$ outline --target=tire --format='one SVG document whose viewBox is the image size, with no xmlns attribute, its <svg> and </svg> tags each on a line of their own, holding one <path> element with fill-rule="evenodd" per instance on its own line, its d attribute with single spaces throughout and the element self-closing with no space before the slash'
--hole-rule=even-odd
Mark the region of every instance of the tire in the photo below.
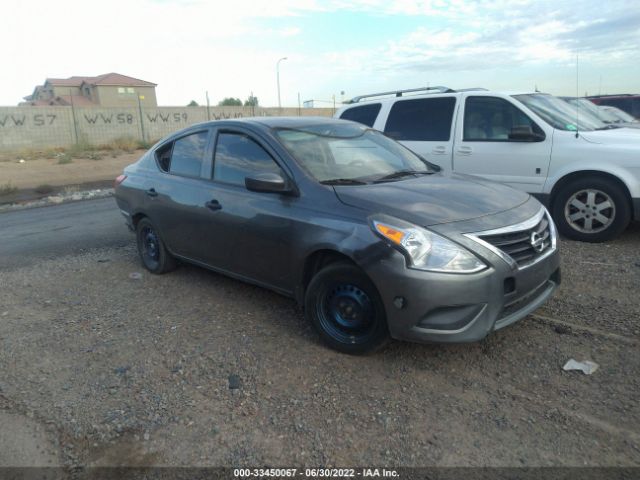
<svg viewBox="0 0 640 480">
<path fill-rule="evenodd" d="M 334 263 L 320 270 L 311 280 L 305 294 L 305 314 L 318 332 L 323 341 L 335 350 L 350 354 L 360 354 L 369 353 L 383 346 L 389 338 L 384 306 L 376 288 L 368 277 L 357 267 L 348 263 Z"/>
<path fill-rule="evenodd" d="M 140 257 L 142 265 L 150 272 L 156 274 L 160 274 L 168 272 L 176 268 L 177 262 L 175 258 L 169 253 L 156 228 L 148 218 L 143 218 L 138 223 L 136 227 L 136 234 L 138 253 Z"/>
<path fill-rule="evenodd" d="M 560 233 L 570 239 L 586 242 L 601 242 L 613 239 L 622 233 L 629 224 L 631 216 L 631 208 L 626 194 L 618 183 L 608 178 L 593 176 L 576 179 L 563 186 L 555 196 L 552 210 L 554 219 Z"/>
</svg>

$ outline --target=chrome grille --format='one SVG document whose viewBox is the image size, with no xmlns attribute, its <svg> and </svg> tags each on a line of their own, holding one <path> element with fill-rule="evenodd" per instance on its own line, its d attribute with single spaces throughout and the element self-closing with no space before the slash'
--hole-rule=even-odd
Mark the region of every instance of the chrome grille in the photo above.
<svg viewBox="0 0 640 480">
<path fill-rule="evenodd" d="M 534 263 L 556 249 L 556 237 L 555 228 L 549 215 L 543 208 L 537 215 L 528 221 L 508 227 L 467 235 L 471 238 L 485 245 L 513 265 L 523 268 Z"/>
</svg>

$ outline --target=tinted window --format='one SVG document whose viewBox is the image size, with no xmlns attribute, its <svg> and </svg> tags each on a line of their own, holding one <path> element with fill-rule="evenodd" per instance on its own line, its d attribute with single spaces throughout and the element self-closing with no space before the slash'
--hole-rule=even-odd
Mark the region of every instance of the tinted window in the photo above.
<svg viewBox="0 0 640 480">
<path fill-rule="evenodd" d="M 449 141 L 453 114 L 455 103 L 454 97 L 397 101 L 392 107 L 384 130 L 387 135 L 397 140 L 420 141 Z"/>
<path fill-rule="evenodd" d="M 214 165 L 214 179 L 221 181 L 241 185 L 245 185 L 245 177 L 260 173 L 269 172 L 280 173 L 280 169 L 269 154 L 257 143 L 246 135 L 231 133 L 221 133 L 218 137 L 215 154 Z"/>
<path fill-rule="evenodd" d="M 343 112 L 340 117 L 342 119 L 354 121 L 372 127 L 381 108 L 381 104 L 370 104 L 357 107 L 351 108 Z"/>
<path fill-rule="evenodd" d="M 463 141 L 509 141 L 509 135 L 513 127 L 529 126 L 534 133 L 544 135 L 543 131 L 523 112 L 506 100 L 494 97 L 469 97 L 465 102 Z"/>
<path fill-rule="evenodd" d="M 155 153 L 158 165 L 161 170 L 165 172 L 169 172 L 169 166 L 171 157 L 171 153 L 173 145 L 173 142 L 169 142 L 169 143 L 162 146 L 157 149 Z"/>
<path fill-rule="evenodd" d="M 169 171 L 174 174 L 196 177 L 200 176 L 202 162 L 206 149 L 208 137 L 208 132 L 200 132 L 183 137 L 175 141 L 171 155 Z"/>
</svg>

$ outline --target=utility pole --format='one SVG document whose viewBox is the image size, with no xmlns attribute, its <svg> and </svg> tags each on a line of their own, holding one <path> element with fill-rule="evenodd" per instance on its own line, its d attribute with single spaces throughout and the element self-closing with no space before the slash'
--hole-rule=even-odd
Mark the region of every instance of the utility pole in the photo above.
<svg viewBox="0 0 640 480">
<path fill-rule="evenodd" d="M 140 98 L 140 96 L 136 91 L 136 94 L 139 110 L 142 139 L 143 142 L 146 142 L 146 138 L 145 134 L 144 125 L 143 115 Z"/>
<path fill-rule="evenodd" d="M 209 122 L 211 118 L 210 115 L 210 103 L 209 98 L 208 91 L 205 92 L 206 97 L 207 111 L 207 119 Z"/>
<path fill-rule="evenodd" d="M 278 107 L 280 111 L 281 109 L 281 101 L 280 90 L 279 69 L 279 65 L 281 61 L 286 60 L 287 60 L 287 57 L 283 57 L 278 60 L 276 64 L 277 80 L 277 85 L 278 103 Z"/>
<path fill-rule="evenodd" d="M 70 89 L 69 88 L 70 104 L 71 102 L 72 117 L 74 129 L 75 137 L 75 143 L 77 144 L 79 143 L 79 139 L 77 125 L 75 110 L 74 106 L 72 90 Z"/>
</svg>

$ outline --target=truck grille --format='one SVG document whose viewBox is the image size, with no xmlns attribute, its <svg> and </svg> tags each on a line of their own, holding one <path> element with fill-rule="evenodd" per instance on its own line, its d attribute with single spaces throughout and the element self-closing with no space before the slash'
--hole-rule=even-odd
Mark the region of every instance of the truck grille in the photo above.
<svg viewBox="0 0 640 480">
<path fill-rule="evenodd" d="M 532 264 L 555 248 L 555 228 L 546 210 L 541 210 L 541 212 L 529 221 L 501 229 L 479 232 L 470 236 L 480 241 L 497 253 L 511 261 L 521 268 Z"/>
</svg>

